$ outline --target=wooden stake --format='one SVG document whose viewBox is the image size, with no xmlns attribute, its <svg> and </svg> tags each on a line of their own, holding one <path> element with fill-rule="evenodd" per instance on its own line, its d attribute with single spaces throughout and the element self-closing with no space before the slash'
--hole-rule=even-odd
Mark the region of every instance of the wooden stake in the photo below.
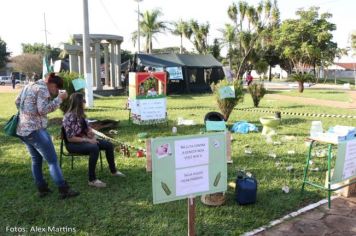
<svg viewBox="0 0 356 236">
<path fill-rule="evenodd" d="M 226 144 L 227 148 L 226 147 L 227 155 L 227 163 L 231 164 L 232 163 L 233 163 L 232 157 L 232 153 L 231 138 L 231 134 L 230 132 L 226 132 L 226 142 L 227 146 Z"/>
<path fill-rule="evenodd" d="M 187 199 L 188 201 L 188 236 L 195 236 L 195 197 L 192 196 Z"/>
<path fill-rule="evenodd" d="M 152 163 L 151 146 L 151 139 L 146 139 L 146 172 L 152 172 Z"/>
</svg>

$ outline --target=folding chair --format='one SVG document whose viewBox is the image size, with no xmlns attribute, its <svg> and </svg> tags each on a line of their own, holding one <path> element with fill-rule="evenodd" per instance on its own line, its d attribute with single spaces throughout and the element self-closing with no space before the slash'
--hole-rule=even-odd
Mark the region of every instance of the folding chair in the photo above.
<svg viewBox="0 0 356 236">
<path fill-rule="evenodd" d="M 72 171 L 73 169 L 74 156 L 87 156 L 87 154 L 84 154 L 72 153 L 68 151 L 67 147 L 68 139 L 67 141 L 65 130 L 63 126 L 61 128 L 61 136 L 60 153 L 60 167 L 62 167 L 62 157 L 64 156 L 71 157 L 71 167 Z M 101 172 L 103 169 L 103 165 L 101 151 L 99 151 L 100 164 L 101 166 Z"/>
</svg>

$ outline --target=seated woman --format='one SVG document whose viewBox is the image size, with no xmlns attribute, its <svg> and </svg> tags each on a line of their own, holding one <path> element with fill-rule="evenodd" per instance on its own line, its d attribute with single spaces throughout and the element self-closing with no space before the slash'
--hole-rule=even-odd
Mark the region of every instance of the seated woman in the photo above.
<svg viewBox="0 0 356 236">
<path fill-rule="evenodd" d="M 89 171 L 88 169 L 89 180 L 88 185 L 95 187 L 106 187 L 105 183 L 96 178 L 95 172 L 97 160 L 98 160 L 100 150 L 105 150 L 106 156 L 107 161 L 109 165 L 109 168 L 113 176 L 119 176 L 124 177 L 125 175 L 116 169 L 115 165 L 114 156 L 114 148 L 111 142 L 99 139 L 96 139 L 94 135 L 85 118 L 84 109 L 85 100 L 82 93 L 73 93 L 70 97 L 70 104 L 68 110 L 64 116 L 62 124 L 64 128 L 67 141 L 67 147 L 68 151 L 72 153 L 85 154 L 89 154 Z"/>
</svg>

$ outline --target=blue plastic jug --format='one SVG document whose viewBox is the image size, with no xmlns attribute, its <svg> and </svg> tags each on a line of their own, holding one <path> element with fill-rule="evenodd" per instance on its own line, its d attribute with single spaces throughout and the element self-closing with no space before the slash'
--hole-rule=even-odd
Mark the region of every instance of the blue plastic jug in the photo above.
<svg viewBox="0 0 356 236">
<path fill-rule="evenodd" d="M 244 176 L 239 175 L 236 180 L 236 187 L 235 192 L 236 198 L 236 202 L 241 205 L 252 204 L 256 202 L 257 192 L 257 180 L 251 177 L 242 177 Z"/>
</svg>

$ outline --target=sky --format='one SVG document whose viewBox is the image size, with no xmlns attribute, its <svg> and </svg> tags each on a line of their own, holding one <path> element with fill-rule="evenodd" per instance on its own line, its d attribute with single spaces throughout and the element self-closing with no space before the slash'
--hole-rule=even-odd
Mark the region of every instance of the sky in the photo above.
<svg viewBox="0 0 356 236">
<path fill-rule="evenodd" d="M 0 0 L 1 11 L 0 16 L 0 37 L 7 43 L 8 51 L 12 52 L 12 56 L 21 54 L 21 43 L 45 43 L 44 13 L 46 17 L 47 33 L 48 42 L 51 46 L 58 47 L 69 39 L 71 34 L 83 33 L 82 0 Z M 162 21 L 171 22 L 181 19 L 186 20 L 195 19 L 201 22 L 210 22 L 210 31 L 207 42 L 212 43 L 214 38 L 220 38 L 221 34 L 218 30 L 224 27 L 224 24 L 230 22 L 226 13 L 228 6 L 237 1 L 229 0 L 143 0 L 140 4 L 140 11 L 151 10 L 158 7 L 163 12 Z M 89 33 L 116 34 L 124 37 L 122 48 L 133 52 L 137 51 L 137 44 L 135 48 L 131 39 L 131 33 L 137 29 L 137 3 L 133 0 L 89 0 Z M 331 21 L 336 24 L 337 29 L 334 33 L 334 41 L 342 48 L 350 45 L 349 40 L 350 33 L 356 30 L 356 0 L 278 0 L 278 4 L 281 14 L 281 19 L 295 18 L 295 11 L 301 7 L 320 6 L 320 12 L 329 12 L 333 14 Z M 153 48 L 159 48 L 180 45 L 180 38 L 169 33 L 157 35 L 157 40 L 153 42 Z M 184 40 L 184 47 L 191 49 L 192 45 L 188 40 Z M 259 0 L 248 0 L 247 2 L 257 4 Z M 145 40 L 141 39 L 141 51 Z"/>
</svg>

